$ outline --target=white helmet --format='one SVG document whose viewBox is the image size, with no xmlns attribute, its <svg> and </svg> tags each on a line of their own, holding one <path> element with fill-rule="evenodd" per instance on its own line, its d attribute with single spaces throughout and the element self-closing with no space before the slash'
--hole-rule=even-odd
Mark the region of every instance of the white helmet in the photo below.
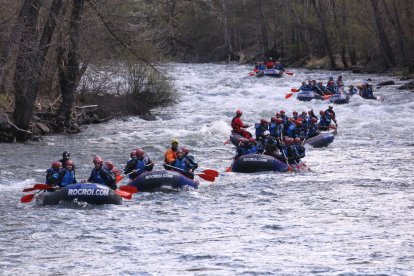
<svg viewBox="0 0 414 276">
<path fill-rule="evenodd" d="M 269 130 L 265 130 L 263 134 L 264 135 L 270 135 L 270 134 Z"/>
</svg>

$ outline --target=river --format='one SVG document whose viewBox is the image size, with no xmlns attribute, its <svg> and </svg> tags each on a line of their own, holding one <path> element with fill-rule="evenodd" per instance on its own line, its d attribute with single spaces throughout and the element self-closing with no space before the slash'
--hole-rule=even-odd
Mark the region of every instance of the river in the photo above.
<svg viewBox="0 0 414 276">
<path fill-rule="evenodd" d="M 287 100 L 283 97 L 304 80 L 314 79 L 326 82 L 329 76 L 337 77 L 340 72 L 294 69 L 295 75 L 278 79 L 250 77 L 248 66 L 207 64 L 170 64 L 166 68 L 176 84 L 180 98 L 178 104 L 155 110 L 156 121 L 146 121 L 137 117 L 113 120 L 107 123 L 87 126 L 78 135 L 53 135 L 45 137 L 44 141 L 21 144 L 0 144 L 0 188 L 3 198 L 0 203 L 0 275 L 53 275 L 58 274 L 81 275 L 240 275 L 310 275 L 410 275 L 414 270 L 414 220 L 413 155 L 414 151 L 413 126 L 414 94 L 388 86 L 374 91 L 385 98 L 384 102 L 368 100 L 355 96 L 348 105 L 334 105 L 339 127 L 335 141 L 325 149 L 307 148 L 306 162 L 313 171 L 306 173 L 259 173 L 255 174 L 223 173 L 230 164 L 235 151 L 233 146 L 224 144 L 230 132 L 229 124 L 237 108 L 243 111 L 242 119 L 251 125 L 263 118 L 269 119 L 278 110 L 285 109 L 289 115 L 295 110 L 299 112 L 313 108 L 317 113 L 329 105 L 325 101 L 299 102 L 293 97 Z M 177 137 L 182 145 L 188 146 L 202 168 L 211 168 L 222 172 L 214 183 L 202 181 L 198 190 L 175 193 L 139 193 L 121 206 L 98 206 L 67 203 L 56 206 L 37 206 L 34 202 L 21 205 L 22 189 L 44 181 L 45 171 L 53 161 L 59 159 L 64 150 L 68 150 L 76 166 L 78 180 L 88 178 L 95 154 L 112 161 L 118 168 L 123 168 L 132 148 L 141 147 L 156 161 L 156 170 L 161 168 L 164 153 L 172 137 Z M 373 83 L 391 79 L 399 83 L 398 79 L 379 75 L 364 75 L 341 72 L 346 85 L 359 83 L 370 77 Z"/>
</svg>

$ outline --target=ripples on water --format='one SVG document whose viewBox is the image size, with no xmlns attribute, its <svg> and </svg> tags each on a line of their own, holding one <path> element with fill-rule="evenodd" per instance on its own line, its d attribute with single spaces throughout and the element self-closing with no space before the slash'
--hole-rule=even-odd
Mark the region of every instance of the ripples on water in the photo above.
<svg viewBox="0 0 414 276">
<path fill-rule="evenodd" d="M 327 104 L 320 102 L 302 103 L 294 99 L 284 100 L 285 94 L 306 79 L 326 80 L 331 75 L 336 78 L 338 72 L 294 70 L 296 75 L 280 79 L 248 77 L 249 67 L 229 65 L 199 65 L 177 64 L 168 68 L 176 82 L 181 97 L 178 105 L 154 111 L 158 121 L 150 122 L 135 117 L 87 127 L 81 134 L 72 136 L 47 136 L 44 142 L 12 145 L 0 144 L 0 190 L 4 197 L 0 204 L 0 274 L 120 274 L 217 275 L 240 274 L 279 274 L 364 275 L 369 274 L 410 275 L 414 269 L 413 178 L 413 139 L 412 112 L 414 108 L 413 93 L 396 90 L 396 86 L 384 87 L 375 91 L 386 99 L 384 103 L 354 97 L 349 105 L 335 106 L 339 125 L 339 134 L 328 148 L 308 150 L 305 160 L 313 171 L 305 174 L 280 174 L 272 173 L 250 174 L 224 173 L 213 183 L 203 182 L 199 190 L 179 193 L 141 193 L 121 206 L 95 206 L 70 203 L 47 207 L 18 203 L 22 188 L 43 181 L 45 169 L 65 150 L 69 150 L 77 166 L 78 181 L 87 178 L 92 167 L 91 159 L 96 153 L 123 167 L 131 149 L 141 146 L 156 160 L 159 168 L 170 139 L 178 136 L 182 145 L 187 145 L 203 167 L 223 171 L 230 165 L 234 147 L 223 145 L 230 131 L 229 123 L 236 109 L 243 109 L 243 119 L 250 125 L 264 117 L 269 118 L 278 110 L 297 111 L 326 109 Z M 369 76 L 341 73 L 347 85 L 358 83 Z M 370 75 L 375 84 L 390 77 Z"/>
</svg>

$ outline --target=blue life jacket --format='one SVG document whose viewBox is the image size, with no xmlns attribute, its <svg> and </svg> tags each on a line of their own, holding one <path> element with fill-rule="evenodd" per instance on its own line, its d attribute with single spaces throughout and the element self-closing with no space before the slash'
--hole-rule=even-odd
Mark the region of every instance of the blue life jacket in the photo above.
<svg viewBox="0 0 414 276">
<path fill-rule="evenodd" d="M 61 179 L 59 184 L 57 184 L 61 187 L 64 187 L 70 184 L 78 183 L 76 181 L 75 175 L 75 171 L 72 170 L 70 171 L 66 169 L 63 169 L 62 172 L 63 172 L 63 176 L 61 176 Z"/>
<path fill-rule="evenodd" d="M 105 180 L 102 176 L 101 170 L 103 170 L 102 166 L 101 168 L 97 170 L 98 169 L 93 168 L 90 176 L 88 180 L 89 181 L 93 183 L 104 184 L 105 184 Z"/>
<path fill-rule="evenodd" d="M 312 124 L 314 125 L 311 125 L 309 129 L 307 134 L 306 139 L 313 137 L 319 134 L 319 132 L 318 125 L 316 124 Z"/>
<path fill-rule="evenodd" d="M 187 155 L 185 155 L 184 158 L 187 159 L 190 164 L 191 164 L 192 168 L 194 168 L 194 170 L 198 168 L 198 164 L 195 160 L 193 156 Z"/>
<path fill-rule="evenodd" d="M 59 177 L 59 169 L 49 168 L 46 172 L 46 179 L 45 184 L 51 185 L 53 186 L 56 182 L 56 181 Z"/>
<path fill-rule="evenodd" d="M 145 170 L 145 167 L 146 165 L 144 161 L 137 159 L 137 161 L 135 165 L 134 170 L 137 170 L 136 174 L 138 175 L 142 174 Z"/>
<path fill-rule="evenodd" d="M 295 124 L 291 123 L 290 123 L 286 130 L 286 135 L 292 138 L 295 138 L 295 132 L 296 128 Z"/>
<path fill-rule="evenodd" d="M 183 158 L 180 160 L 177 158 L 172 166 L 173 166 L 182 170 L 185 172 L 187 172 L 192 168 L 191 165 L 190 163 L 189 165 L 189 161 L 185 158 Z"/>
<path fill-rule="evenodd" d="M 256 123 L 255 126 L 255 131 L 256 139 L 260 138 L 258 137 L 263 137 L 264 131 L 267 130 L 268 130 L 268 125 L 263 125 L 259 123 Z"/>
<path fill-rule="evenodd" d="M 327 127 L 331 124 L 331 120 L 329 116 L 325 115 L 326 116 L 321 116 L 320 120 L 318 124 L 319 127 Z"/>
</svg>

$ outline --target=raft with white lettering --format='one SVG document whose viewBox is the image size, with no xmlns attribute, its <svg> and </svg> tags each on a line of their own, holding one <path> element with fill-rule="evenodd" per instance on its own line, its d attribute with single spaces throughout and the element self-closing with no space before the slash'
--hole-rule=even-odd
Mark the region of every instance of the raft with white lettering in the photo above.
<svg viewBox="0 0 414 276">
<path fill-rule="evenodd" d="M 154 191 L 167 189 L 180 190 L 188 188 L 188 187 L 196 189 L 198 188 L 198 182 L 187 177 L 175 171 L 165 170 L 161 170 L 159 171 L 152 171 L 143 173 L 131 181 L 127 186 L 132 186 L 136 187 L 140 191 Z"/>
<path fill-rule="evenodd" d="M 335 137 L 333 133 L 329 132 L 324 132 L 326 133 L 320 133 L 320 134 L 305 140 L 305 144 L 311 145 L 311 146 L 315 148 L 326 147 L 333 142 Z"/>
<path fill-rule="evenodd" d="M 58 204 L 62 201 L 71 201 L 75 200 L 97 205 L 108 204 L 114 204 L 118 205 L 122 203 L 122 199 L 119 195 L 115 194 L 113 190 L 108 187 L 100 184 L 80 183 L 68 185 L 54 192 L 47 192 L 38 197 L 37 201 L 44 205 L 54 205 Z"/>
<path fill-rule="evenodd" d="M 285 163 L 278 160 L 272 156 L 260 154 L 247 154 L 241 156 L 234 161 L 231 168 L 231 171 L 235 172 L 250 173 L 268 171 L 286 172 L 288 169 L 288 165 Z"/>
</svg>

